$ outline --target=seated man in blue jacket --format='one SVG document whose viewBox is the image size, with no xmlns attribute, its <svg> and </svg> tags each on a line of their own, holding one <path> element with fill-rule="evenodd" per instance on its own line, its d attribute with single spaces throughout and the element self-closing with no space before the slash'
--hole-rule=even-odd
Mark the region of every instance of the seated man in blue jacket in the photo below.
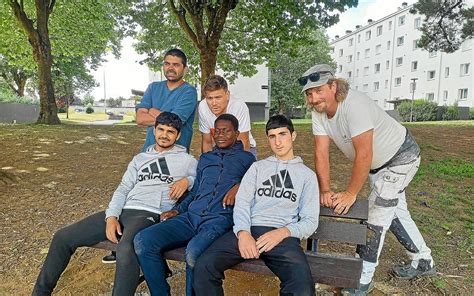
<svg viewBox="0 0 474 296">
<path fill-rule="evenodd" d="M 197 259 L 208 247 L 212 242 L 232 228 L 233 201 L 226 197 L 226 193 L 235 185 L 240 183 L 242 178 L 255 159 L 253 154 L 244 150 L 242 142 L 237 140 L 239 135 L 238 128 L 238 121 L 232 114 L 222 114 L 215 120 L 213 137 L 216 145 L 212 151 L 202 154 L 198 164 L 196 178 L 193 188 L 181 203 L 172 210 L 161 214 L 161 223 L 155 225 L 138 233 L 134 240 L 135 250 L 150 291 L 152 295 L 170 295 L 170 287 L 166 280 L 165 267 L 162 256 L 162 252 L 176 248 L 186 246 L 185 258 L 187 266 L 186 279 L 186 295 L 193 295 L 192 278 L 194 265 Z"/>
<path fill-rule="evenodd" d="M 225 270 L 247 259 L 261 258 L 265 263 L 280 280 L 280 295 L 296 295 L 307 296 L 314 295 L 314 284 L 306 257 L 300 245 L 300 239 L 309 237 L 317 228 L 319 220 L 318 184 L 315 173 L 304 165 L 301 158 L 294 155 L 293 145 L 296 135 L 291 120 L 282 115 L 275 115 L 270 118 L 266 126 L 266 132 L 270 147 L 275 155 L 254 163 L 246 173 L 237 194 L 233 217 L 234 221 L 233 231 L 229 231 L 213 243 L 198 260 L 195 266 L 194 286 L 197 295 L 225 295 L 222 286 Z"/>
</svg>

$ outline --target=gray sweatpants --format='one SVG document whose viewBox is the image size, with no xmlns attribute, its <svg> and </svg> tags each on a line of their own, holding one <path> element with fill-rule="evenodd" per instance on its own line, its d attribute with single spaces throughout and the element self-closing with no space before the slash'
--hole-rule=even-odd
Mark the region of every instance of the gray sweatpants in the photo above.
<svg viewBox="0 0 474 296">
<path fill-rule="evenodd" d="M 395 235 L 401 244 L 406 248 L 408 256 L 412 259 L 412 267 L 417 268 L 420 259 L 424 259 L 433 267 L 433 261 L 431 255 L 431 251 L 427 246 L 421 234 L 411 216 L 408 210 L 405 193 L 406 188 L 416 174 L 420 164 L 420 157 L 418 156 L 413 162 L 406 164 L 389 167 L 384 168 L 374 174 L 369 174 L 369 182 L 372 189 L 368 199 L 369 203 L 368 223 L 369 233 L 366 246 L 359 246 L 358 249 L 359 256 L 363 259 L 363 267 L 360 284 L 368 284 L 372 279 L 375 269 L 378 264 L 378 258 L 382 249 L 385 236 L 387 230 L 391 230 Z"/>
</svg>

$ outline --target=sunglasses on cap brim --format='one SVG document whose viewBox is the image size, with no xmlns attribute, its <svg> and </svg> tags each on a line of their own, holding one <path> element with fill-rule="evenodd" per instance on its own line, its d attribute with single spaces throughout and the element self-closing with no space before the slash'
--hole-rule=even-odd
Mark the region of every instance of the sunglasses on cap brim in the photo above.
<svg viewBox="0 0 474 296">
<path fill-rule="evenodd" d="M 315 72 L 310 74 L 306 76 L 301 76 L 303 77 L 298 78 L 298 81 L 301 86 L 305 86 L 309 80 L 312 82 L 316 82 L 320 80 L 321 74 L 325 74 L 330 73 L 332 76 L 332 72 L 328 71 L 323 71 L 319 72 Z"/>
</svg>

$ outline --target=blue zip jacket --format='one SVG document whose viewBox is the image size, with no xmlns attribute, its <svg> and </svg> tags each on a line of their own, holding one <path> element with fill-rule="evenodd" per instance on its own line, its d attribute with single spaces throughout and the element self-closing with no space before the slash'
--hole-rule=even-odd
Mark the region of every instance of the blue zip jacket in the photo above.
<svg viewBox="0 0 474 296">
<path fill-rule="evenodd" d="M 235 185 L 240 183 L 244 175 L 255 160 L 254 154 L 244 151 L 242 141 L 237 141 L 231 148 L 221 149 L 216 146 L 213 150 L 201 155 L 197 168 L 197 174 L 193 188 L 180 204 L 173 208 L 181 214 L 187 212 L 189 218 L 194 226 L 198 227 L 202 222 L 218 216 L 225 216 L 232 225 L 232 219 L 233 207 L 228 206 L 224 209 L 222 204 L 225 194 Z"/>
</svg>

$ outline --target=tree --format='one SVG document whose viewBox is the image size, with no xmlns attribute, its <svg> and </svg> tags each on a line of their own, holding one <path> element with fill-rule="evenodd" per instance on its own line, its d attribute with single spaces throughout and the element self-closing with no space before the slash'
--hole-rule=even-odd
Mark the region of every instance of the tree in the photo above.
<svg viewBox="0 0 474 296">
<path fill-rule="evenodd" d="M 319 63 L 323 63 L 335 65 L 330 56 L 330 46 L 325 35 L 319 29 L 315 32 L 308 32 L 308 39 L 306 45 L 302 45 L 295 49 L 292 48 L 280 49 L 276 56 L 277 63 L 275 67 L 271 68 L 271 113 L 286 114 L 298 107 L 302 107 L 306 104 L 304 97 L 301 93 L 301 87 L 296 80 L 308 69 L 312 66 Z"/>
<path fill-rule="evenodd" d="M 13 0 L 2 0 L 0 4 L 0 37 L 2 41 L 0 47 L 0 55 L 6 58 L 9 64 L 35 70 L 40 98 L 40 114 L 37 122 L 53 124 L 59 123 L 53 83 L 55 75 L 51 73 L 52 68 L 64 70 L 56 65 L 76 62 L 81 58 L 83 66 L 89 64 L 95 67 L 101 62 L 101 56 L 108 50 L 112 50 L 117 54 L 122 33 L 119 29 L 129 5 L 127 1 L 114 0 L 110 1 L 99 1 L 85 0 L 56 2 L 55 0 L 28 2 Z M 59 61 L 63 63 L 54 63 Z"/>
<path fill-rule="evenodd" d="M 183 0 L 172 0 L 170 1 L 142 1 L 134 6 L 131 13 L 132 27 L 142 29 L 134 33 L 138 40 L 137 51 L 148 54 L 146 61 L 152 69 L 160 69 L 163 52 L 174 46 L 181 48 L 187 53 L 192 65 L 199 65 L 201 73 L 200 80 L 201 86 L 210 74 L 215 73 L 216 67 L 224 71 L 226 77 L 232 79 L 239 74 L 250 76 L 256 73 L 256 65 L 266 62 L 271 66 L 276 62 L 276 52 L 281 48 L 293 48 L 306 43 L 306 30 L 334 24 L 339 20 L 338 13 L 357 5 L 358 0 L 341 0 L 301 1 L 285 0 L 251 1 L 223 0 L 219 1 L 203 0 L 199 1 Z M 195 76 L 198 68 L 194 66 L 190 70 Z"/>
<path fill-rule="evenodd" d="M 423 25 L 421 26 L 422 35 L 418 43 L 419 46 L 429 51 L 441 51 L 449 53 L 456 51 L 465 39 L 470 38 L 474 36 L 474 6 L 468 7 L 464 0 L 435 0 L 419 0 L 410 11 L 412 13 L 418 13 L 425 16 Z"/>
<path fill-rule="evenodd" d="M 0 76 L 9 88 L 17 94 L 18 96 L 23 97 L 25 93 L 26 84 L 29 77 L 31 77 L 34 73 L 31 71 L 18 66 L 14 66 L 10 65 L 6 59 L 0 56 Z"/>
</svg>

